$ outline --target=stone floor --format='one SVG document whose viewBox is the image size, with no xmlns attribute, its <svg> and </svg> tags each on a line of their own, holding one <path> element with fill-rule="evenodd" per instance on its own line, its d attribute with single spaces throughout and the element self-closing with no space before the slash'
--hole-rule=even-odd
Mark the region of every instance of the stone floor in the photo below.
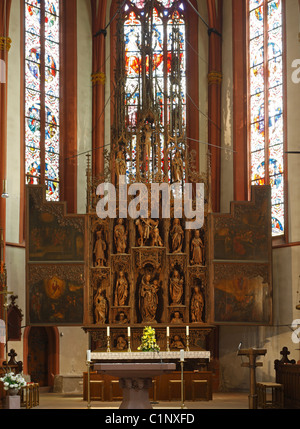
<svg viewBox="0 0 300 429">
<path fill-rule="evenodd" d="M 185 409 L 248 409 L 248 393 L 214 393 L 212 401 L 189 401 L 184 403 Z M 62 394 L 58 394 L 46 392 L 40 392 L 40 401 L 39 406 L 32 408 L 32 410 L 49 409 L 87 409 L 87 401 L 82 400 L 82 397 L 74 396 L 69 396 Z M 181 409 L 182 405 L 180 401 L 167 401 L 163 402 L 152 402 L 153 409 Z M 115 401 L 111 402 L 93 401 L 91 403 L 91 409 L 119 409 L 120 402 Z"/>
</svg>

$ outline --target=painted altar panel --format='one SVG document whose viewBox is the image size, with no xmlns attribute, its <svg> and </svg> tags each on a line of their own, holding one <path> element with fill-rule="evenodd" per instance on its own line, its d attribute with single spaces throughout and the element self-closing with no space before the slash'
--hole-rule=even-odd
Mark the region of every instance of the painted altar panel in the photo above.
<svg viewBox="0 0 300 429">
<path fill-rule="evenodd" d="M 210 256 L 211 260 L 209 273 L 210 291 L 213 303 L 212 312 L 212 322 L 218 324 L 226 323 L 245 324 L 270 324 L 272 320 L 272 250 L 270 192 L 270 186 L 254 186 L 252 190 L 252 197 L 250 202 L 231 202 L 231 212 L 227 214 L 211 214 L 210 219 L 210 237 L 211 243 Z"/>
<path fill-rule="evenodd" d="M 44 200 L 43 191 L 44 187 L 29 187 L 28 198 L 28 224 L 27 228 L 28 244 L 27 253 L 28 251 L 28 260 L 37 262 L 54 261 L 60 262 L 69 261 L 84 261 L 84 235 L 85 221 L 83 216 L 73 215 L 66 215 L 66 203 L 60 203 L 50 204 Z"/>
<path fill-rule="evenodd" d="M 28 240 L 26 250 L 26 314 L 27 324 L 32 326 L 37 325 L 79 325 L 83 324 L 84 302 L 85 260 L 85 215 L 66 214 L 66 203 L 51 202 L 45 201 L 45 188 L 41 186 L 27 186 L 27 234 Z"/>
</svg>

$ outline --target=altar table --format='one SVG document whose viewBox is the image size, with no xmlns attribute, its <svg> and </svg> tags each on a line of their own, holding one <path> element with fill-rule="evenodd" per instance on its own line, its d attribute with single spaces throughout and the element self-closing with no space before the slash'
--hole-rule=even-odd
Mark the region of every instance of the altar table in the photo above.
<svg viewBox="0 0 300 429">
<path fill-rule="evenodd" d="M 155 362 L 149 363 L 94 363 L 94 370 L 100 373 L 105 373 L 119 378 L 120 387 L 123 389 L 123 400 L 119 408 L 122 409 L 152 409 L 149 397 L 149 390 L 152 385 L 152 378 L 156 376 L 175 371 L 176 367 L 176 363 L 159 363 Z M 146 353 L 137 353 L 141 356 Z M 114 353 L 106 353 L 110 355 Z"/>
<path fill-rule="evenodd" d="M 160 361 L 165 360 L 172 360 L 179 361 L 180 357 L 180 351 L 162 351 L 158 352 L 91 352 L 91 361 L 118 361 L 120 360 L 125 361 L 158 360 Z M 210 351 L 184 351 L 184 359 L 205 359 L 210 360 Z"/>
</svg>

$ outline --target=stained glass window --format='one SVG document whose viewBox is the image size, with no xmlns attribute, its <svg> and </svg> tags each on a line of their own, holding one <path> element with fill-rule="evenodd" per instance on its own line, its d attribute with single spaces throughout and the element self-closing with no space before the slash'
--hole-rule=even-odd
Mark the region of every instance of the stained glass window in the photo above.
<svg viewBox="0 0 300 429">
<path fill-rule="evenodd" d="M 183 151 L 186 121 L 186 60 L 185 9 L 183 1 L 175 0 L 154 0 L 150 2 L 143 0 L 127 0 L 123 8 L 123 13 L 118 29 L 118 51 L 117 99 L 121 100 L 117 112 L 116 139 L 119 143 L 118 152 L 122 147 L 121 143 L 126 140 L 125 150 L 127 177 L 139 175 L 139 180 L 160 180 L 156 177 L 163 171 L 172 182 L 171 174 L 172 162 L 176 151 Z M 130 149 L 126 149 L 130 140 Z"/>
<path fill-rule="evenodd" d="M 59 0 L 25 0 L 25 171 L 27 184 L 46 184 L 46 198 L 50 201 L 59 201 L 60 164 L 59 160 L 60 146 L 60 52 L 60 37 Z"/>
<path fill-rule="evenodd" d="M 284 101 L 283 78 L 283 27 L 282 0 L 249 0 L 249 73 L 250 95 L 250 138 L 251 166 L 250 177 L 252 185 L 259 185 L 270 184 L 272 189 L 272 233 L 274 237 L 283 235 L 285 231 L 285 210 L 284 147 L 284 128 L 283 113 Z"/>
</svg>

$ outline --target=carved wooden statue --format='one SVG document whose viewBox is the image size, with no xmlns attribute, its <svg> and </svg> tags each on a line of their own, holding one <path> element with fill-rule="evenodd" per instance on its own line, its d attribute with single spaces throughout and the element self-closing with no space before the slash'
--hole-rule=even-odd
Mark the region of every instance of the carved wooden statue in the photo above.
<svg viewBox="0 0 300 429">
<path fill-rule="evenodd" d="M 183 280 L 180 276 L 178 270 L 174 270 L 173 276 L 171 277 L 170 282 L 170 289 L 171 305 L 177 305 L 182 304 L 183 292 Z"/>
<path fill-rule="evenodd" d="M 190 305 L 191 311 L 191 321 L 194 322 L 203 322 L 202 318 L 203 314 L 204 305 L 204 301 L 202 293 L 199 287 L 195 285 L 191 301 L 191 307 Z"/>
<path fill-rule="evenodd" d="M 200 237 L 200 231 L 196 229 L 194 238 L 192 239 L 191 246 L 192 257 L 191 262 L 192 265 L 202 265 L 203 263 L 203 252 L 204 246 L 202 241 Z"/>
<path fill-rule="evenodd" d="M 172 161 L 172 175 L 173 183 L 181 182 L 183 179 L 183 173 L 184 171 L 183 166 L 183 162 L 179 151 L 176 151 L 175 155 Z"/>
<path fill-rule="evenodd" d="M 105 297 L 101 288 L 102 287 L 99 287 L 95 295 L 94 300 L 94 308 L 95 320 L 97 324 L 105 324 L 107 318 L 108 306 L 107 301 Z"/>
<path fill-rule="evenodd" d="M 154 229 L 158 227 L 159 221 L 160 220 L 154 220 L 150 218 L 148 219 L 141 218 L 136 220 L 136 223 L 138 231 L 139 236 L 138 241 L 138 245 L 141 246 L 149 245 L 149 239 L 151 239 L 153 243 L 152 233 Z M 156 241 L 158 240 L 157 233 L 156 234 Z"/>
<path fill-rule="evenodd" d="M 156 320 L 156 315 L 158 304 L 158 297 L 157 293 L 159 289 L 159 285 L 157 280 L 151 280 L 151 276 L 149 273 L 144 275 L 141 282 L 139 298 L 139 307 L 141 316 L 143 322 L 151 322 Z"/>
<path fill-rule="evenodd" d="M 151 246 L 156 246 L 163 247 L 163 242 L 160 236 L 159 230 L 158 227 L 156 227 L 152 230 L 151 235 Z"/>
<path fill-rule="evenodd" d="M 184 237 L 184 233 L 183 229 L 180 224 L 180 220 L 178 219 L 174 219 L 173 224 L 173 226 L 170 232 L 170 234 L 172 241 L 171 247 L 173 253 L 178 253 L 182 252 L 183 241 Z"/>
<path fill-rule="evenodd" d="M 183 349 L 185 348 L 182 340 L 179 335 L 174 335 L 173 339 L 171 341 L 170 347 L 172 348 L 179 349 Z"/>
<path fill-rule="evenodd" d="M 116 248 L 117 253 L 124 253 L 126 252 L 127 242 L 127 232 L 123 222 L 123 219 L 119 218 L 116 225 L 114 229 L 114 240 Z"/>
<path fill-rule="evenodd" d="M 126 303 L 128 295 L 128 283 L 126 279 L 125 275 L 123 271 L 120 271 L 119 274 L 116 284 L 115 297 L 115 301 L 114 305 L 117 306 L 122 306 L 126 305 Z"/>
<path fill-rule="evenodd" d="M 117 179 L 117 183 L 119 183 L 119 176 L 121 175 L 125 175 L 126 173 L 126 164 L 124 154 L 122 151 L 118 151 L 117 156 L 116 154 L 115 166 Z"/>
<path fill-rule="evenodd" d="M 95 262 L 95 266 L 98 267 L 104 266 L 106 261 L 105 253 L 106 247 L 106 242 L 103 240 L 101 231 L 97 231 L 96 236 L 96 242 L 94 248 Z"/>
<path fill-rule="evenodd" d="M 171 323 L 174 324 L 178 324 L 183 323 L 183 320 L 181 315 L 179 311 L 175 311 L 171 318 Z"/>
</svg>

